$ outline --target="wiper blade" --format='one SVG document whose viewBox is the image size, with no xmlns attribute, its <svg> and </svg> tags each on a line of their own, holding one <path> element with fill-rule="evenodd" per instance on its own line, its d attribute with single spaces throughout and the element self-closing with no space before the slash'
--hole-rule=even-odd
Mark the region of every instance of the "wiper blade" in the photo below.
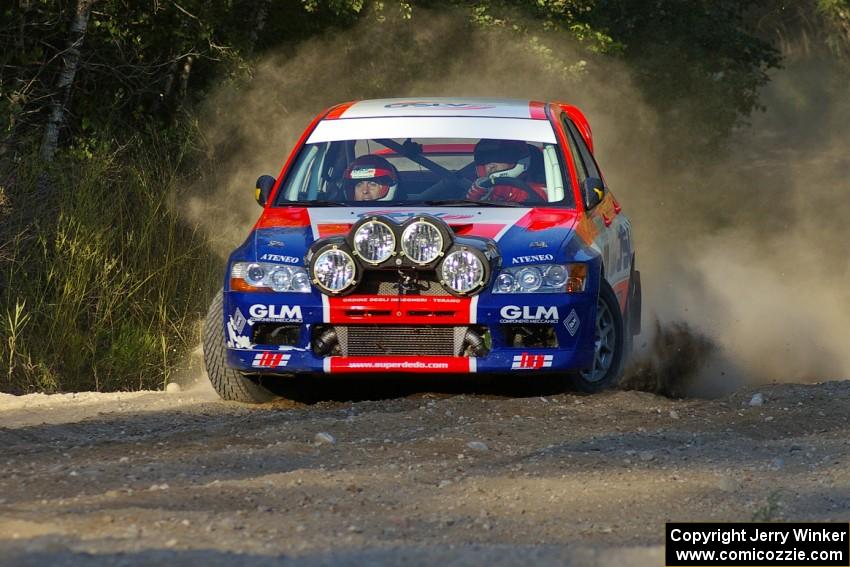
<svg viewBox="0 0 850 567">
<path fill-rule="evenodd" d="M 420 204 L 431 206 L 476 206 L 499 207 L 525 207 L 529 206 L 523 203 L 507 201 L 486 201 L 467 199 L 458 199 L 454 200 L 435 200 L 425 201 Z"/>
</svg>

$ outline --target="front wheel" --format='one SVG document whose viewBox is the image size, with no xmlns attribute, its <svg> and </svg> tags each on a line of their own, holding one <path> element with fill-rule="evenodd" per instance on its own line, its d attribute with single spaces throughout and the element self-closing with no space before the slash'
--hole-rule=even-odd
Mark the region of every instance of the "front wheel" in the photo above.
<svg viewBox="0 0 850 567">
<path fill-rule="evenodd" d="M 253 379 L 226 365 L 226 349 L 223 325 L 223 293 L 219 292 L 212 302 L 204 323 L 203 342 L 204 360 L 208 376 L 213 387 L 221 398 L 225 400 L 253 403 L 260 403 L 273 400 L 276 396 Z"/>
<path fill-rule="evenodd" d="M 603 279 L 597 303 L 595 338 L 595 348 L 593 365 L 590 369 L 571 375 L 571 385 L 577 390 L 588 393 L 595 393 L 614 386 L 618 383 L 623 371 L 623 362 L 625 347 L 624 325 L 617 298 L 611 286 Z"/>
</svg>

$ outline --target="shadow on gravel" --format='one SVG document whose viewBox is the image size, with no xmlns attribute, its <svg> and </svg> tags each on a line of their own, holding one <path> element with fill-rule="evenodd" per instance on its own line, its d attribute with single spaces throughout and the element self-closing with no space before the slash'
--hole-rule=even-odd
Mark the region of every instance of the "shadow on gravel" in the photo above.
<svg viewBox="0 0 850 567">
<path fill-rule="evenodd" d="M 414 374 L 386 374 L 378 376 L 335 377 L 331 376 L 283 378 L 276 382 L 267 382 L 263 384 L 290 401 L 310 405 L 322 402 L 353 402 L 386 400 L 402 398 L 449 397 L 460 395 L 473 395 L 488 398 L 522 398 L 554 395 L 565 392 L 564 380 L 558 376 L 525 374 L 478 376 L 468 374 L 423 376 Z"/>
<path fill-rule="evenodd" d="M 204 565 L 208 567 L 226 566 L 277 567 L 299 566 L 312 567 L 340 567 L 368 565 L 440 565 L 444 567 L 474 565 L 503 566 L 529 564 L 544 567 L 552 566 L 567 567 L 578 565 L 591 567 L 615 564 L 628 564 L 636 567 L 660 565 L 663 558 L 663 550 L 660 546 L 611 548 L 580 546 L 524 545 L 489 545 L 471 544 L 429 547 L 425 546 L 398 547 L 387 549 L 367 549 L 302 555 L 295 557 L 240 553 L 231 553 L 214 550 L 170 550 L 156 549 L 131 552 L 95 554 L 75 552 L 69 549 L 57 549 L 56 543 L 49 543 L 53 550 L 7 556 L 18 567 L 33 567 L 45 565 L 75 567 L 80 564 L 100 566 L 119 566 L 126 567 L 155 565 L 184 566 Z"/>
</svg>

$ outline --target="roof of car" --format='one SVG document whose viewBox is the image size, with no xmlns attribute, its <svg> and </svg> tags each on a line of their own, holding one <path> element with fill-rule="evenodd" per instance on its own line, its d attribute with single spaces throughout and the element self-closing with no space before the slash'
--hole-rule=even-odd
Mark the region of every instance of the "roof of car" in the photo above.
<svg viewBox="0 0 850 567">
<path fill-rule="evenodd" d="M 333 107 L 323 119 L 347 119 L 420 116 L 447 117 L 452 116 L 531 119 L 546 120 L 545 103 L 536 101 L 513 99 L 478 98 L 424 97 L 380 99 L 351 102 Z"/>
</svg>

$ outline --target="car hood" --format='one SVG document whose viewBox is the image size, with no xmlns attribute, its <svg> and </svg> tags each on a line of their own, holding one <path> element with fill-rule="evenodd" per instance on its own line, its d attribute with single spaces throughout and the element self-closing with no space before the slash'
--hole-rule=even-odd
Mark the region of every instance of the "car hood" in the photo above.
<svg viewBox="0 0 850 567">
<path fill-rule="evenodd" d="M 295 265 L 303 265 L 306 251 L 315 240 L 328 236 L 346 234 L 361 218 L 382 215 L 400 224 L 417 215 L 428 214 L 443 219 L 459 236 L 475 236 L 493 239 L 497 242 L 505 266 L 562 261 L 564 248 L 572 235 L 577 219 L 576 210 L 549 208 L 445 207 L 382 208 L 352 207 L 320 207 L 316 208 L 270 208 L 265 211 L 255 226 L 255 244 L 256 260 L 278 262 Z"/>
</svg>

